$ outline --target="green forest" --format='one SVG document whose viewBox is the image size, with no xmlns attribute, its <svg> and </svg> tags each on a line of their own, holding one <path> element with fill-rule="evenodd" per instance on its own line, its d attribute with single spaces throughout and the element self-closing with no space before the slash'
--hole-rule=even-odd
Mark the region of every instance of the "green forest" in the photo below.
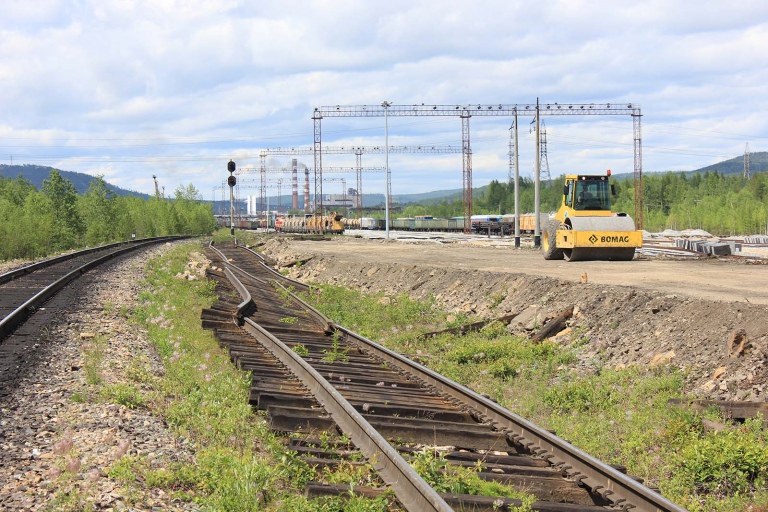
<svg viewBox="0 0 768 512">
<path fill-rule="evenodd" d="M 194 235 L 211 233 L 216 226 L 211 206 L 202 202 L 202 196 L 191 184 L 177 189 L 173 199 L 153 198 L 147 200 L 133 196 L 118 196 L 108 188 L 102 177 L 95 178 L 86 192 L 78 194 L 73 184 L 53 168 L 39 190 L 29 181 L 20 176 L 16 178 L 0 178 L 0 251 L 0 260 L 19 258 L 36 258 L 71 249 L 94 246 L 129 239 L 134 235 L 138 238 L 178 234 Z"/>
<path fill-rule="evenodd" d="M 768 229 L 768 173 L 755 173 L 749 180 L 738 174 L 725 175 L 716 171 L 689 175 L 682 173 L 647 174 L 643 176 L 644 216 L 644 228 L 649 231 L 656 232 L 669 228 L 677 230 L 692 228 L 703 229 L 715 235 L 740 235 L 766 233 Z M 512 182 L 492 181 L 487 187 L 475 191 L 473 198 L 473 214 L 497 214 L 514 213 L 514 187 Z M 439 217 L 463 216 L 462 200 L 458 199 L 425 205 L 410 205 L 403 209 L 403 216 L 428 215 Z M 630 179 L 615 179 L 617 193 L 613 203 L 613 210 L 626 212 L 634 216 L 634 182 Z M 541 186 L 541 212 L 555 212 L 560 205 L 564 180 L 563 176 Z M 526 213 L 534 211 L 534 185 L 531 179 L 522 179 L 520 190 L 520 211 Z"/>
</svg>

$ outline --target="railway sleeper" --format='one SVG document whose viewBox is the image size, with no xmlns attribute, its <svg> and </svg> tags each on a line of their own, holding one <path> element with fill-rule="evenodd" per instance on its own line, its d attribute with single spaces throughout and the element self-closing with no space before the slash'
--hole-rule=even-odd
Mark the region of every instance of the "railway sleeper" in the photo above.
<svg viewBox="0 0 768 512">
<path fill-rule="evenodd" d="M 209 320 L 210 321 L 231 321 L 233 315 L 227 310 L 203 309 L 200 316 L 203 321 Z"/>
<path fill-rule="evenodd" d="M 495 481 L 513 488 L 531 493 L 540 499 L 547 500 L 564 497 L 570 502 L 586 505 L 595 504 L 591 497 L 583 488 L 579 487 L 573 482 L 563 479 L 556 471 L 543 468 L 517 467 L 494 465 L 496 467 L 484 467 L 477 474 L 479 478 L 488 481 Z M 365 466 L 366 462 L 352 461 L 346 461 L 345 459 L 333 458 L 333 452 L 327 452 L 328 457 L 322 456 L 302 456 L 303 460 L 316 469 L 336 468 L 343 464 L 351 464 L 357 466 Z M 454 461 L 448 465 L 466 467 L 473 467 L 472 463 L 466 466 Z M 490 470 L 503 468 L 504 473 L 498 474 Z M 414 460 L 411 456 L 405 460 Z"/>
<path fill-rule="evenodd" d="M 389 371 L 383 371 L 371 370 L 367 371 L 361 370 L 355 370 L 349 371 L 345 369 L 342 371 L 335 367 L 329 369 L 323 368 L 316 368 L 319 373 L 329 380 L 340 375 L 350 378 L 354 378 L 356 382 L 373 382 L 377 384 L 382 381 L 387 385 L 394 383 L 399 387 L 424 387 L 424 384 L 418 381 L 408 379 L 403 375 Z"/>
<path fill-rule="evenodd" d="M 359 450 L 350 441 L 339 438 L 323 438 L 313 437 L 305 435 L 289 438 L 288 447 L 297 451 L 301 447 L 313 449 L 321 448 L 332 449 L 339 453 L 343 453 L 344 451 L 353 452 L 358 452 Z"/>
<path fill-rule="evenodd" d="M 383 437 L 405 443 L 446 446 L 453 446 L 470 450 L 501 450 L 515 452 L 515 448 L 509 444 L 503 433 L 491 433 L 487 427 L 462 423 L 454 424 L 407 418 L 396 418 L 374 415 L 365 415 L 366 419 Z M 329 430 L 334 422 L 322 410 L 284 407 L 277 405 L 268 407 L 271 427 L 276 430 L 286 431 Z"/>
<path fill-rule="evenodd" d="M 396 375 L 368 375 L 358 372 L 350 373 L 334 371 L 322 371 L 321 374 L 330 382 L 337 384 L 345 384 L 349 386 L 356 386 L 362 389 L 367 389 L 372 392 L 382 391 L 382 388 L 389 391 L 398 390 L 405 392 L 406 390 L 412 393 L 420 391 L 422 395 L 431 395 L 430 390 L 422 383 L 415 381 L 411 381 L 401 378 Z"/>
<path fill-rule="evenodd" d="M 230 326 L 230 325 L 236 327 L 233 319 L 226 320 L 222 320 L 203 320 L 202 325 L 203 329 L 212 330 L 216 330 L 221 329 L 226 331 Z"/>
<path fill-rule="evenodd" d="M 272 382 L 268 383 L 260 383 L 251 387 L 250 394 L 266 393 L 292 393 L 298 395 L 304 395 L 308 393 L 305 387 L 296 382 Z"/>
<path fill-rule="evenodd" d="M 248 403 L 260 410 L 267 410 L 271 406 L 282 406 L 298 408 L 310 408 L 319 406 L 316 400 L 307 393 L 302 394 L 298 393 L 291 393 L 280 391 L 263 391 L 257 392 L 251 391 Z"/>
<path fill-rule="evenodd" d="M 398 405 L 408 407 L 414 406 L 414 397 L 409 397 L 399 393 L 387 394 L 379 390 L 382 388 L 377 388 L 375 392 L 363 391 L 347 388 L 336 387 L 344 396 L 349 401 L 364 401 L 374 406 L 378 403 L 386 405 Z M 451 406 L 441 398 L 436 396 L 421 396 L 415 395 L 419 404 L 438 408 L 447 407 Z"/>
<path fill-rule="evenodd" d="M 522 505 L 522 501 L 518 499 L 447 493 L 438 493 L 452 508 L 466 512 L 488 512 L 509 511 Z M 324 484 L 317 482 L 308 482 L 305 488 L 305 496 L 312 498 L 327 496 L 349 496 L 350 492 L 355 495 L 373 498 L 380 496 L 387 491 L 386 489 L 363 486 L 353 486 L 338 484 Z M 603 506 L 541 501 L 532 503 L 531 509 L 538 512 L 607 512 Z"/>
<path fill-rule="evenodd" d="M 290 408 L 277 405 L 278 406 L 269 406 L 267 410 L 270 426 L 273 431 L 284 432 L 336 432 L 336 425 L 332 418 L 328 416 L 325 410 L 320 408 L 316 409 L 294 408 Z"/>
<path fill-rule="evenodd" d="M 320 446 L 295 445 L 289 448 L 293 450 L 303 458 L 315 458 L 325 460 L 329 459 L 334 460 L 360 460 L 361 454 L 358 450 L 347 450 L 342 448 L 336 449 L 332 449 L 321 444 Z"/>
</svg>

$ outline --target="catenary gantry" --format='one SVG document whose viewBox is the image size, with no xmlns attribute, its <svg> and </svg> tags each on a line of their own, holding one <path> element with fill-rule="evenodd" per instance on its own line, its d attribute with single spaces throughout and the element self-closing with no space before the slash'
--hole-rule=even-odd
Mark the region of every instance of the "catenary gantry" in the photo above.
<svg viewBox="0 0 768 512">
<path fill-rule="evenodd" d="M 635 188 L 635 219 L 639 230 L 643 226 L 642 171 L 641 111 L 639 105 L 632 103 L 609 103 L 569 104 L 553 103 L 507 104 L 417 105 L 395 105 L 385 102 L 381 105 L 369 105 L 347 106 L 340 105 L 316 107 L 313 112 L 314 132 L 313 150 L 315 174 L 315 210 L 322 209 L 322 152 L 321 127 L 323 118 L 336 117 L 436 116 L 449 117 L 460 117 L 462 124 L 462 161 L 465 228 L 469 230 L 469 222 L 472 212 L 472 166 L 469 121 L 470 117 L 508 117 L 549 115 L 554 116 L 583 115 L 630 115 L 633 120 L 634 172 Z"/>
</svg>

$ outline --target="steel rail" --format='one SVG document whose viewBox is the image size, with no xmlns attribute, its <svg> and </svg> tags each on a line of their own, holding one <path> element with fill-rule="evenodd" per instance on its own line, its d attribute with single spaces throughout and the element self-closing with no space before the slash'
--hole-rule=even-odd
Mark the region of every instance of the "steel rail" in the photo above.
<svg viewBox="0 0 768 512">
<path fill-rule="evenodd" d="M 387 362 L 409 371 L 441 392 L 477 410 L 496 428 L 504 432 L 511 442 L 522 446 L 564 470 L 568 476 L 576 479 L 616 505 L 639 512 L 686 512 L 683 508 L 619 471 L 579 449 L 557 436 L 467 388 L 356 333 L 336 324 L 331 324 L 334 328 L 359 341 L 358 346 Z"/>
<path fill-rule="evenodd" d="M 34 313 L 34 311 L 65 286 L 78 277 L 92 268 L 123 254 L 142 247 L 168 240 L 182 239 L 186 237 L 159 237 L 151 239 L 146 239 L 133 243 L 127 246 L 94 259 L 69 272 L 44 288 L 22 304 L 0 321 L 0 341 L 5 338 L 30 316 Z M 104 248 L 96 248 L 80 251 L 34 264 L 3 275 L 18 272 L 14 277 L 2 282 L 7 282 L 45 267 L 97 251 Z M 117 247 L 125 243 L 119 243 L 103 246 L 108 248 Z M 34 266 L 38 266 L 29 272 L 25 271 Z"/>
<path fill-rule="evenodd" d="M 640 512 L 686 512 L 685 509 L 612 467 L 582 451 L 554 434 L 517 415 L 469 389 L 383 346 L 333 322 L 289 290 L 294 299 L 323 321 L 327 321 L 330 328 L 345 333 L 347 339 L 372 355 L 409 373 L 440 392 L 476 410 L 484 421 L 488 421 L 498 430 L 504 432 L 506 437 L 511 443 L 521 446 L 563 470 L 566 475 L 582 484 L 623 510 L 631 509 Z M 285 347 L 291 357 L 308 364 L 290 349 Z M 276 339 L 258 326 L 261 335 L 260 340 L 265 337 Z M 252 321 L 246 320 L 246 325 L 256 325 Z"/>
<path fill-rule="evenodd" d="M 34 263 L 0 274 L 0 285 L 15 279 L 46 267 L 54 265 L 82 255 L 117 247 L 127 244 L 134 244 L 154 240 L 162 241 L 170 237 L 151 237 L 144 239 L 123 241 L 83 250 L 47 259 Z"/>
<path fill-rule="evenodd" d="M 274 269 L 267 265 L 263 256 L 248 247 L 238 245 L 235 247 L 241 248 L 258 258 L 262 267 L 275 276 L 276 279 L 280 281 L 287 282 L 297 290 L 309 291 L 312 288 L 306 284 L 288 277 L 281 274 Z"/>
<path fill-rule="evenodd" d="M 266 348 L 300 380 L 330 415 L 339 427 L 352 441 L 371 464 L 385 483 L 391 487 L 400 503 L 408 510 L 449 512 L 453 510 L 445 501 L 362 416 L 349 403 L 327 380 L 299 355 L 252 320 L 246 317 L 242 328 L 257 340 Z M 250 298 L 250 294 L 242 283 L 235 277 L 232 271 L 225 274 L 244 300 L 239 307 L 248 308 L 245 298 Z M 227 266 L 237 267 L 225 259 Z M 244 314 L 240 310 L 236 316 Z"/>
<path fill-rule="evenodd" d="M 525 447 L 556 466 L 562 467 L 568 474 L 618 506 L 634 507 L 638 512 L 686 512 L 683 508 L 610 466 L 584 452 L 557 436 L 467 388 L 383 346 L 333 322 L 300 298 L 296 297 L 303 305 L 328 320 L 332 329 L 346 333 L 362 350 L 367 350 L 388 363 L 393 364 L 410 372 L 439 391 L 477 410 L 498 429 L 504 432 L 511 442 Z"/>
</svg>

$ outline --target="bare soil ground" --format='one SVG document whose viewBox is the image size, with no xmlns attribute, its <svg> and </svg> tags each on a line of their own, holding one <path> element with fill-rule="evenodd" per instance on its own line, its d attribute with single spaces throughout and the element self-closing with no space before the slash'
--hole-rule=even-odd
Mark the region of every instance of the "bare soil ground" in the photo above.
<svg viewBox="0 0 768 512">
<path fill-rule="evenodd" d="M 261 249 L 277 262 L 276 268 L 290 267 L 290 276 L 303 281 L 348 286 L 372 293 L 380 292 L 392 297 L 404 293 L 417 300 L 433 296 L 448 313 L 464 313 L 485 318 L 497 318 L 509 313 L 521 313 L 508 327 L 513 332 L 526 335 L 562 309 L 575 306 L 575 314 L 567 329 L 554 338 L 560 343 L 580 345 L 581 368 L 587 371 L 636 365 L 672 364 L 686 371 L 691 393 L 708 398 L 765 401 L 768 384 L 768 266 L 713 259 L 687 261 L 641 258 L 631 262 L 545 262 L 538 251 L 477 241 L 448 243 L 369 240 L 344 236 L 325 241 L 307 241 L 273 237 Z M 729 349 L 728 338 L 742 328 L 747 334 L 741 352 Z M 289 266 L 297 260 L 312 257 L 300 266 Z"/>
</svg>

